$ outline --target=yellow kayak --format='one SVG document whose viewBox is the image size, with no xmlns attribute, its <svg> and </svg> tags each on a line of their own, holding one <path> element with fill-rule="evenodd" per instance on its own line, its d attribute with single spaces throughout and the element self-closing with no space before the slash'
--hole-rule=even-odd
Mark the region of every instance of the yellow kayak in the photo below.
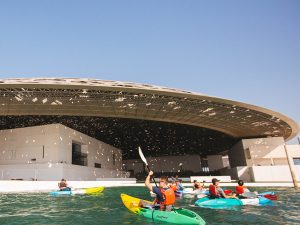
<svg viewBox="0 0 300 225">
<path fill-rule="evenodd" d="M 72 195 L 88 195 L 97 194 L 103 192 L 104 188 L 105 187 L 99 186 L 101 187 L 84 188 L 68 191 L 53 191 L 49 193 L 51 196 L 55 196 Z"/>
<path fill-rule="evenodd" d="M 85 190 L 85 194 L 94 194 L 103 192 L 104 188 L 105 187 L 100 186 L 100 187 L 87 188 L 83 190 Z"/>
</svg>

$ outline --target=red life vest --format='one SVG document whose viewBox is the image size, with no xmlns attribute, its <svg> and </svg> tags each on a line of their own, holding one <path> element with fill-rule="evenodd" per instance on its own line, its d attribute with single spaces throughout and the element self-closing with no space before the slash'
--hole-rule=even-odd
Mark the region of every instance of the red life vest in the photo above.
<svg viewBox="0 0 300 225">
<path fill-rule="evenodd" d="M 217 190 L 215 185 L 211 184 L 209 187 L 209 193 L 212 195 L 219 196 L 219 192 Z"/>
<path fill-rule="evenodd" d="M 246 187 L 242 186 L 236 186 L 236 194 L 243 194 L 244 192 L 244 188 Z"/>
<path fill-rule="evenodd" d="M 160 205 L 160 210 L 164 210 L 165 208 L 165 206 L 172 205 L 175 203 L 175 193 L 172 188 L 169 188 L 166 190 L 162 188 L 160 190 L 164 198 L 164 201 L 163 202 L 159 202 L 156 200 Z"/>
</svg>

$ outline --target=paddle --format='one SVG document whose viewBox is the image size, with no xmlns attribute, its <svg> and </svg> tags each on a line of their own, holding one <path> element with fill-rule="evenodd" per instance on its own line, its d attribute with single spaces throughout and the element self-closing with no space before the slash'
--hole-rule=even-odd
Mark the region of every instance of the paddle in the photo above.
<svg viewBox="0 0 300 225">
<path fill-rule="evenodd" d="M 142 151 L 140 147 L 138 147 L 138 151 L 141 159 L 145 164 L 148 170 L 149 172 L 150 170 L 150 169 L 147 162 L 146 158 L 144 156 Z M 156 186 L 157 188 L 158 186 L 154 178 L 154 176 L 152 176 L 152 178 Z"/>
<path fill-rule="evenodd" d="M 241 195 L 247 198 L 257 198 L 257 195 L 255 193 L 251 192 L 245 192 Z"/>
</svg>

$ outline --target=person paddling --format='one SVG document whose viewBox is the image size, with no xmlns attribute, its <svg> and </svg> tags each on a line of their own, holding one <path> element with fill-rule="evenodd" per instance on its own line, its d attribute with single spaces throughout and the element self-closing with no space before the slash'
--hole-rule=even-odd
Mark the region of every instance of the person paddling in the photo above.
<svg viewBox="0 0 300 225">
<path fill-rule="evenodd" d="M 71 191 L 71 189 L 72 188 L 68 187 L 68 185 L 65 179 L 61 179 L 61 180 L 58 184 L 59 190 L 62 191 Z"/>
<path fill-rule="evenodd" d="M 156 197 L 154 201 L 150 204 L 142 200 L 139 202 L 139 206 L 142 207 L 150 207 L 156 209 L 158 208 L 163 211 L 171 211 L 172 207 L 175 202 L 175 194 L 173 190 L 173 189 L 168 186 L 168 179 L 166 176 L 162 176 L 160 179 L 158 187 L 153 187 L 150 182 L 150 178 L 153 174 L 153 171 L 150 171 L 145 181 L 145 186 L 151 191 L 156 194 Z"/>
<path fill-rule="evenodd" d="M 184 189 L 184 187 L 182 183 L 182 179 L 179 179 L 175 181 L 176 187 L 176 191 L 183 191 Z"/>
</svg>

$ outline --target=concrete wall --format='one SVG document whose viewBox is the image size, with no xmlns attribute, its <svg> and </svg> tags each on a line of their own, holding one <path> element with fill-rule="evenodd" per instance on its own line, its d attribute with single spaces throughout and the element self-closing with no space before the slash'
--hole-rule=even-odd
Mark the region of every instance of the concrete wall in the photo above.
<svg viewBox="0 0 300 225">
<path fill-rule="evenodd" d="M 222 156 L 223 166 L 223 168 L 230 167 L 229 158 L 227 154 L 226 156 Z"/>
<path fill-rule="evenodd" d="M 242 139 L 229 151 L 229 160 L 232 169 L 227 169 L 221 170 L 221 175 L 231 175 L 235 179 L 242 179 L 246 181 L 261 182 L 286 182 L 291 181 L 291 177 L 284 145 L 285 145 L 283 137 L 274 137 L 270 138 Z M 291 164 L 292 169 L 296 172 L 298 177 L 300 176 L 300 172 L 298 167 L 294 166 L 292 158 L 300 158 L 300 145 L 286 145 L 287 150 L 292 163 Z"/>
<path fill-rule="evenodd" d="M 209 171 L 215 171 L 221 169 L 225 167 L 228 166 L 228 164 L 225 166 L 224 163 L 224 162 L 226 163 L 225 157 L 224 160 L 222 155 L 209 155 L 207 156 Z"/>
<path fill-rule="evenodd" d="M 249 166 L 254 166 L 261 165 L 259 166 L 281 165 L 287 165 L 287 161 L 284 150 L 283 146 L 284 144 L 284 139 L 281 137 L 273 137 L 271 138 L 246 139 L 242 140 L 243 144 L 243 147 L 245 152 L 247 164 Z"/>
<path fill-rule="evenodd" d="M 253 166 L 252 168 L 251 166 L 251 171 L 253 179 L 253 182 L 291 182 L 292 180 L 290 172 L 289 166 Z M 295 165 L 296 171 L 297 180 L 300 181 L 300 166 L 296 166 Z"/>
<path fill-rule="evenodd" d="M 0 130 L 0 164 L 3 171 L 6 164 L 11 171 L 10 173 L 15 173 L 19 177 L 13 177 L 27 180 L 33 178 L 31 171 L 26 175 L 23 172 L 33 170 L 29 168 L 39 165 L 41 171 L 48 170 L 50 173 L 44 173 L 49 175 L 49 179 L 53 179 L 53 175 L 50 174 L 54 171 L 54 166 L 51 170 L 49 166 L 50 165 L 62 164 L 71 166 L 72 160 L 72 142 L 74 142 L 82 145 L 82 152 L 87 154 L 87 167 L 81 166 L 80 165 L 78 170 L 76 166 L 69 167 L 63 166 L 63 172 L 62 176 L 68 176 L 81 180 L 84 175 L 87 179 L 91 179 L 95 180 L 95 177 L 115 177 L 122 173 L 122 155 L 121 150 L 72 129 L 60 124 L 51 124 L 53 125 L 48 125 L 7 130 Z M 25 170 L 18 173 L 7 165 L 15 165 L 15 168 L 22 170 L 25 164 L 33 164 L 27 166 Z M 94 171 L 102 171 L 94 173 L 98 176 L 91 176 L 86 173 L 87 170 Z M 95 163 L 101 164 L 101 169 L 95 168 Z M 113 162 L 113 155 L 115 155 L 115 162 Z M 41 179 L 47 179 L 44 175 Z M 9 172 L 6 168 L 5 173 Z M 77 174 L 77 178 L 73 177 Z M 23 165 L 20 167 L 16 165 Z"/>
<path fill-rule="evenodd" d="M 199 155 L 186 155 L 184 156 L 173 156 L 151 157 L 147 157 L 147 161 L 149 165 L 150 168 L 155 172 L 172 172 L 176 173 L 180 170 L 185 171 L 190 171 L 197 172 L 201 171 L 201 160 Z M 126 170 L 133 170 L 135 174 L 144 171 L 144 163 L 139 159 L 135 159 L 131 160 L 124 160 L 123 162 L 125 165 Z"/>
<path fill-rule="evenodd" d="M 241 179 L 245 181 L 246 182 L 251 182 L 252 180 L 251 172 L 250 167 L 245 166 L 241 166 L 241 167 L 228 168 L 221 170 L 220 171 L 221 175 L 225 175 L 232 176 L 230 177 L 234 180 L 238 180 Z"/>
<path fill-rule="evenodd" d="M 125 177 L 125 173 L 121 171 L 106 169 L 89 167 L 74 165 L 58 163 L 48 163 L 46 164 L 28 164 L 6 165 L 0 165 L 0 180 L 5 180 L 18 179 L 27 180 L 50 181 L 56 181 L 62 178 L 69 180 L 76 180 L 80 181 L 89 180 L 95 180 L 99 178 L 121 177 Z"/>
<path fill-rule="evenodd" d="M 240 166 L 247 166 L 246 158 L 244 150 L 242 141 L 240 141 L 234 145 L 229 151 L 228 153 L 230 166 L 232 168 Z"/>
</svg>

